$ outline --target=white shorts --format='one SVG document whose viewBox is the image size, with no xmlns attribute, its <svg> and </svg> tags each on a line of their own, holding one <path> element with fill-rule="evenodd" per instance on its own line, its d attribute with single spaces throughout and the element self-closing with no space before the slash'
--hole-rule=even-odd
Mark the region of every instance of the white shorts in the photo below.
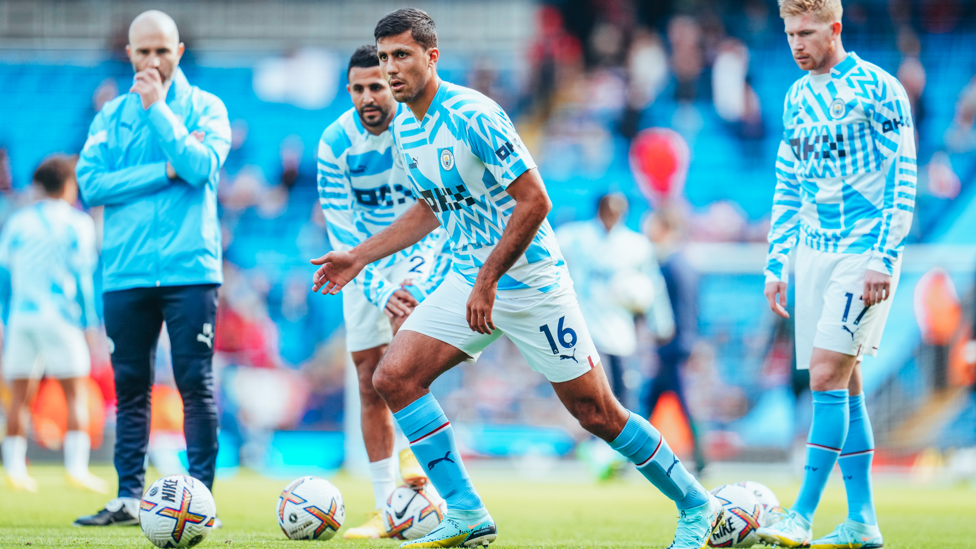
<svg viewBox="0 0 976 549">
<path fill-rule="evenodd" d="M 571 287 L 547 293 L 513 296 L 497 295 L 492 312 L 492 320 L 497 329 L 489 336 L 472 331 L 466 320 L 466 304 L 472 288 L 457 273 L 451 272 L 437 290 L 418 306 L 401 328 L 420 333 L 452 345 L 475 360 L 487 346 L 504 334 L 516 345 L 532 369 L 542 374 L 552 383 L 569 381 L 581 376 L 601 362 L 583 319 L 575 293 Z"/>
<path fill-rule="evenodd" d="M 876 356 L 883 331 L 900 275 L 900 261 L 894 265 L 890 296 L 884 302 L 865 308 L 861 299 L 864 289 L 864 281 L 870 255 L 822 252 L 802 245 L 797 250 L 795 275 L 796 281 L 796 312 L 795 316 L 797 369 L 808 369 L 814 347 L 860 357 L 865 355 Z"/>
<path fill-rule="evenodd" d="M 390 321 L 383 309 L 369 302 L 365 296 L 362 285 L 347 285 L 341 292 L 346 333 L 347 352 L 357 352 L 389 344 L 393 337 Z M 432 252 L 416 254 L 387 268 L 379 269 L 380 273 L 393 283 L 399 284 L 408 279 L 418 280 L 426 278 L 433 263 Z"/>
<path fill-rule="evenodd" d="M 3 353 L 3 367 L 4 377 L 9 380 L 35 378 L 39 378 L 45 375 L 60 379 L 88 376 L 91 367 L 89 351 L 83 330 L 73 325 L 56 315 L 40 314 L 12 315 L 5 334 Z"/>
</svg>

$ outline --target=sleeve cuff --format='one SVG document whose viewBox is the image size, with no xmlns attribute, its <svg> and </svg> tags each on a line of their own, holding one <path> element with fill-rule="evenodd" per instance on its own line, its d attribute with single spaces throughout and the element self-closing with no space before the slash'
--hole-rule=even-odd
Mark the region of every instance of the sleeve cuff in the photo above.
<svg viewBox="0 0 976 549">
<path fill-rule="evenodd" d="M 789 278 L 788 274 L 783 274 L 782 277 L 777 276 L 769 271 L 765 271 L 765 283 L 767 284 L 773 282 L 779 282 L 788 283 Z"/>
<path fill-rule="evenodd" d="M 870 270 L 889 275 L 889 276 L 893 274 L 890 261 L 887 257 L 880 255 L 873 255 L 869 261 L 867 267 Z"/>
<path fill-rule="evenodd" d="M 503 186 L 506 188 L 517 180 L 520 176 L 534 168 L 538 168 L 531 158 L 521 158 L 512 165 L 509 169 L 512 175 L 511 179 L 503 182 Z"/>
<path fill-rule="evenodd" d="M 389 300 L 394 292 L 398 289 L 398 286 L 391 284 L 387 287 L 386 287 L 380 292 L 376 296 L 376 300 L 374 304 L 381 309 L 385 309 L 387 305 Z M 371 301 L 367 294 L 367 300 Z"/>
</svg>

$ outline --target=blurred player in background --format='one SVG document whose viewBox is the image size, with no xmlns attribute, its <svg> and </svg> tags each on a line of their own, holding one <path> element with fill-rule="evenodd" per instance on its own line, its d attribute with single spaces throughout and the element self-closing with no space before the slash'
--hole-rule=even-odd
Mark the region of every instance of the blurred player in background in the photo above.
<svg viewBox="0 0 976 549">
<path fill-rule="evenodd" d="M 678 505 L 680 516 L 673 549 L 701 549 L 724 515 L 722 507 L 684 468 L 657 431 L 638 415 L 630 413 L 615 400 L 589 335 L 553 232 L 545 218 L 552 207 L 540 175 L 506 113 L 492 100 L 475 91 L 440 80 L 436 72 L 439 55 L 434 21 L 423 11 L 407 7 L 386 15 L 374 29 L 381 67 L 396 100 L 409 107 L 393 120 L 396 161 L 405 164 L 414 189 L 423 197 L 388 228 L 348 251 L 334 251 L 312 262 L 321 266 L 314 275 L 313 290 L 335 293 L 354 279 L 365 266 L 413 245 L 441 225 L 448 231 L 454 244 L 453 269 L 437 290 L 415 309 L 394 338 L 372 381 L 393 412 L 432 482 L 448 504 L 447 516 L 432 532 L 400 547 L 446 547 L 486 545 L 497 537 L 497 528 L 466 472 L 445 413 L 428 388 L 442 373 L 464 361 L 472 361 L 503 333 L 513 341 L 533 369 L 545 375 L 568 410 L 580 421 L 581 425 L 638 464 L 638 470 Z"/>
<path fill-rule="evenodd" d="M 785 318 L 788 255 L 796 246 L 796 367 L 809 370 L 814 409 L 807 447 L 806 465 L 800 492 L 786 519 L 758 531 L 764 541 L 790 547 L 875 549 L 883 546 L 873 501 L 871 475 L 874 441 L 862 391 L 861 358 L 876 354 L 899 277 L 901 254 L 914 210 L 916 179 L 916 155 L 910 103 L 901 84 L 888 73 L 844 50 L 841 40 L 842 7 L 839 0 L 780 0 L 780 12 L 795 62 L 809 73 L 791 87 L 784 102 L 784 131 L 776 164 L 777 180 L 769 239 L 765 294 L 772 310 Z M 847 520 L 825 537 L 812 541 L 812 520 L 830 473 L 838 460 L 844 479 L 849 509 Z"/>
<path fill-rule="evenodd" d="M 349 92 L 354 106 L 325 130 L 320 141 L 318 157 L 318 188 L 332 249 L 347 251 L 389 226 L 396 218 L 417 202 L 402 166 L 394 170 L 394 144 L 390 125 L 396 115 L 404 109 L 393 97 L 388 84 L 381 74 L 375 44 L 356 49 L 347 70 Z M 344 538 L 372 538 L 387 537 L 379 511 L 395 487 L 394 424 L 389 408 L 373 387 L 373 375 L 395 332 L 416 306 L 441 283 L 451 266 L 449 241 L 443 231 L 436 231 L 413 246 L 369 265 L 342 293 L 347 349 L 352 355 L 359 381 L 362 431 L 367 452 L 376 508 L 364 524 L 346 531 Z M 427 482 L 426 475 L 405 443 L 399 457 L 401 477 L 409 484 L 418 488 Z"/>
<path fill-rule="evenodd" d="M 646 401 L 647 413 L 652 416 L 662 394 L 669 391 L 675 395 L 681 408 L 687 419 L 692 436 L 693 450 L 697 473 L 701 476 L 707 463 L 700 442 L 702 437 L 691 414 L 685 390 L 684 369 L 693 350 L 698 337 L 699 305 L 699 275 L 686 256 L 684 249 L 687 240 L 686 221 L 681 208 L 673 204 L 660 204 L 651 215 L 646 226 L 647 234 L 653 244 L 674 316 L 674 337 L 657 347 L 658 361 L 658 370 L 650 385 Z"/>
<path fill-rule="evenodd" d="M 636 353 L 636 338 L 635 315 L 645 314 L 650 329 L 658 340 L 667 341 L 674 334 L 674 316 L 652 243 L 643 235 L 626 227 L 623 222 L 629 207 L 627 199 L 622 193 L 611 193 L 599 198 L 596 218 L 590 220 L 563 224 L 555 233 L 576 289 L 581 309 L 595 346 L 609 366 L 611 387 L 618 400 L 626 404 L 623 359 Z"/>
<path fill-rule="evenodd" d="M 89 349 L 96 346 L 98 319 L 95 304 L 93 274 L 98 261 L 94 223 L 88 215 L 73 208 L 78 196 L 74 158 L 54 156 L 43 161 L 34 173 L 33 182 L 42 198 L 12 215 L 0 235 L 0 298 L 5 329 L 3 344 L 3 374 L 12 385 L 13 398 L 7 418 L 7 432 L 2 444 L 3 462 L 10 485 L 16 490 L 37 491 L 36 483 L 27 473 L 26 460 L 28 409 L 43 374 L 58 379 L 64 391 L 68 410 L 67 429 L 64 440 L 64 458 L 69 484 L 101 493 L 108 491 L 106 483 L 89 473 L 90 440 L 86 383 L 91 364 Z"/>
<path fill-rule="evenodd" d="M 136 74 L 129 93 L 105 104 L 92 123 L 77 168 L 81 194 L 89 206 L 104 205 L 103 290 L 105 324 L 110 343 L 117 400 L 117 422 L 114 461 L 119 477 L 119 495 L 96 514 L 78 519 L 76 526 L 137 525 L 139 504 L 143 493 L 147 448 L 150 431 L 150 396 L 154 378 L 153 357 L 164 320 L 171 343 L 174 379 L 182 398 L 189 473 L 212 490 L 218 445 L 212 362 L 218 286 L 222 281 L 221 241 L 216 194 L 219 170 L 230 149 L 230 127 L 226 110 L 219 98 L 190 85 L 178 65 L 184 49 L 174 20 L 160 11 L 147 11 L 135 18 L 130 27 L 127 51 Z"/>
</svg>

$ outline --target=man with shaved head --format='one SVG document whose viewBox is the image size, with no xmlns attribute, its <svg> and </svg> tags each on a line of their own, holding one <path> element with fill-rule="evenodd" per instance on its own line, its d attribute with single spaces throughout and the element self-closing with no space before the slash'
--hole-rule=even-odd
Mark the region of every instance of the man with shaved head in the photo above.
<svg viewBox="0 0 976 549">
<path fill-rule="evenodd" d="M 78 518 L 76 526 L 138 525 L 139 503 L 143 493 L 146 457 L 150 428 L 150 395 L 154 377 L 153 356 L 164 320 L 171 342 L 174 377 L 184 405 L 184 426 L 190 474 L 212 489 L 217 451 L 217 415 L 213 395 L 212 361 L 218 285 L 222 282 L 220 233 L 216 195 L 219 171 L 230 149 L 230 127 L 225 106 L 217 97 L 189 84 L 178 65 L 184 50 L 175 21 L 163 12 L 147 11 L 135 18 L 130 27 L 127 51 L 135 73 L 129 93 L 105 104 L 93 122 L 76 169 L 82 198 L 90 206 L 105 206 L 102 257 L 104 314 L 117 392 L 117 423 L 114 461 L 119 477 L 118 497 L 94 515 Z"/>
</svg>

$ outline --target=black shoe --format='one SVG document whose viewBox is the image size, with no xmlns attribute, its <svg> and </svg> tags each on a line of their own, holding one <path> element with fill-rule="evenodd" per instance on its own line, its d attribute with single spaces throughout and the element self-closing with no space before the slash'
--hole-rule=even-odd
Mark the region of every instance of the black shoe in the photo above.
<svg viewBox="0 0 976 549">
<path fill-rule="evenodd" d="M 95 514 L 81 517 L 72 524 L 75 526 L 130 526 L 139 524 L 139 520 L 137 516 L 133 516 L 127 509 L 123 502 L 119 497 L 109 502 L 105 507 Z"/>
</svg>

